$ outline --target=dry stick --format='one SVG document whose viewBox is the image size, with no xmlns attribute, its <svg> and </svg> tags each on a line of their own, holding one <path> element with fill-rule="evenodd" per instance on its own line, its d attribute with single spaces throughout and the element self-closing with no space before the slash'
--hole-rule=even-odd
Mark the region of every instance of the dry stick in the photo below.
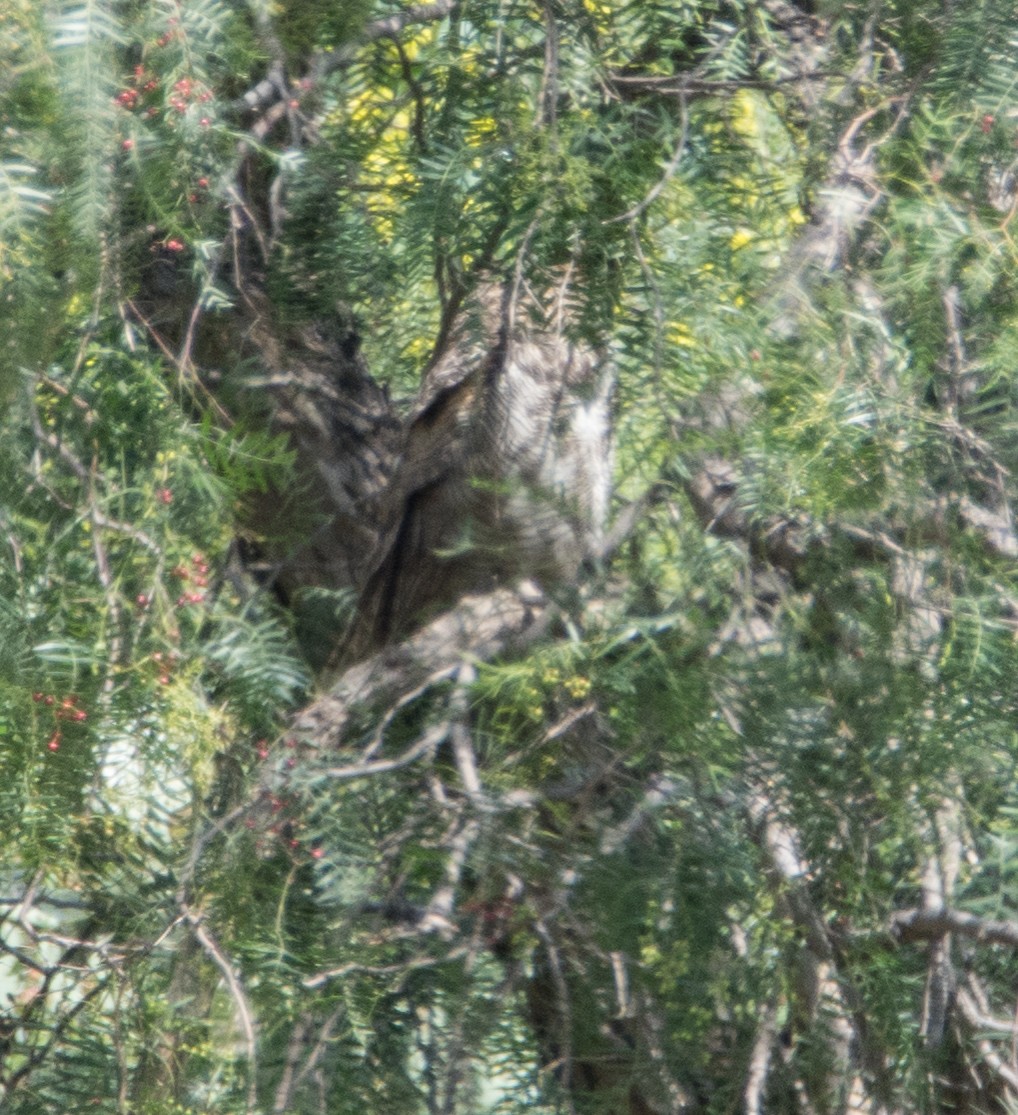
<svg viewBox="0 0 1018 1115">
<path fill-rule="evenodd" d="M 856 1040 L 863 1065 L 885 1097 L 893 1095 L 883 1052 L 875 1046 L 870 1035 L 865 1011 L 857 987 L 843 970 L 842 959 L 820 914 L 814 906 L 804 881 L 808 873 L 808 866 L 800 854 L 797 833 L 780 819 L 776 807 L 765 790 L 759 789 L 750 798 L 748 812 L 755 838 L 769 859 L 772 873 L 781 884 L 792 919 L 801 931 L 811 952 L 838 975 L 837 990 L 843 1012 Z"/>
<path fill-rule="evenodd" d="M 654 1008 L 650 993 L 644 989 L 638 992 L 638 1006 L 637 1019 L 647 1052 L 656 1069 L 659 1080 L 668 1098 L 668 1112 L 672 1115 L 681 1115 L 682 1111 L 693 1110 L 695 1106 L 694 1102 L 670 1069 L 662 1035 L 666 1032 L 666 1026 L 660 1015 Z"/>
<path fill-rule="evenodd" d="M 187 378 L 179 356 L 172 351 L 164 339 L 142 312 L 134 300 L 127 298 L 124 304 L 131 314 L 143 328 L 162 353 L 166 360 L 176 368 L 182 383 Z M 190 386 L 198 387 L 220 420 L 228 426 L 233 424 L 229 415 L 199 377 L 193 375 L 188 381 Z M 192 310 L 192 320 L 196 320 L 194 316 L 196 310 Z M 195 306 L 200 303 L 200 296 Z"/>
<path fill-rule="evenodd" d="M 987 1066 L 1003 1081 L 1007 1084 L 1012 1095 L 1018 1091 L 1018 1073 L 1004 1061 L 994 1049 L 989 1039 L 977 1037 L 975 1044 Z M 961 1015 L 970 1028 L 977 1032 L 985 1027 L 986 1017 L 980 1010 L 969 990 L 961 987 L 957 993 L 955 1002 Z"/>
<path fill-rule="evenodd" d="M 381 975 L 402 974 L 410 970 L 434 967 L 461 959 L 468 951 L 467 946 L 458 946 L 441 957 L 429 956 L 420 956 L 389 965 L 372 965 L 355 962 L 350 962 L 305 978 L 302 982 L 304 987 L 317 988 L 333 980 L 340 979 L 352 974 Z"/>
<path fill-rule="evenodd" d="M 295 1076 L 312 1023 L 310 1012 L 305 1011 L 294 1026 L 287 1045 L 283 1072 L 276 1090 L 272 1111 L 274 1115 L 284 1115 L 290 1107 L 292 1097 L 296 1087 Z M 342 1004 L 334 1013 L 336 1017 L 346 1008 Z"/>
<path fill-rule="evenodd" d="M 245 994 L 229 961 L 215 941 L 202 924 L 201 915 L 195 914 L 185 907 L 183 911 L 196 939 L 222 974 L 235 1003 L 244 1032 L 247 1050 L 248 1070 L 248 1079 L 247 1112 L 254 1112 L 257 1100 L 257 1082 L 256 1037 L 252 1014 Z"/>
<path fill-rule="evenodd" d="M 975 1008 L 978 1012 L 978 1028 L 983 1031 L 993 1031 L 1010 1035 L 1014 1027 L 1013 1019 L 1006 1019 L 991 1014 L 991 1007 L 985 987 L 973 972 L 968 972 L 965 977 L 965 990 Z"/>
<path fill-rule="evenodd" d="M 764 1095 L 768 1078 L 777 1031 L 776 1022 L 776 1006 L 772 1003 L 766 1003 L 757 1030 L 757 1034 L 751 1052 L 744 1091 L 744 1108 L 746 1115 L 765 1115 Z"/>
<path fill-rule="evenodd" d="M 421 683 L 401 695 L 382 716 L 372 738 L 362 751 L 362 760 L 368 760 L 381 748 L 386 731 L 399 712 L 410 705 L 435 685 L 454 676 L 460 667 L 450 666 L 434 671 Z"/>
<path fill-rule="evenodd" d="M 988 919 L 950 908 L 935 910 L 917 908 L 900 911 L 891 917 L 891 932 L 900 942 L 910 942 L 940 939 L 952 932 L 984 943 L 1007 945 L 1018 949 L 1018 921 Z"/>
<path fill-rule="evenodd" d="M 815 70 L 808 72 L 770 79 L 743 78 L 739 79 L 708 79 L 692 77 L 677 78 L 670 75 L 630 75 L 614 72 L 608 73 L 608 80 L 613 84 L 627 87 L 636 91 L 651 92 L 668 95 L 684 95 L 697 92 L 710 93 L 730 91 L 735 92 L 744 89 L 776 90 L 784 86 L 842 76 L 836 71 Z"/>
<path fill-rule="evenodd" d="M 982 1031 L 995 1030 L 1010 1036 L 1010 1067 L 1018 1073 L 1018 1057 L 1015 1046 L 1018 1041 L 1018 1013 L 1008 1021 L 992 1017 L 990 1000 L 985 987 L 975 973 L 970 971 L 966 976 L 966 986 L 967 992 L 979 1013 L 978 1029 Z"/>
<path fill-rule="evenodd" d="M 85 992 L 51 1028 L 49 1040 L 31 1054 L 23 1064 L 4 1081 L 0 1080 L 7 1095 L 13 1093 L 25 1078 L 44 1061 L 76 1017 L 95 998 L 106 991 L 111 975 L 105 980 L 97 980 L 95 984 Z"/>
<path fill-rule="evenodd" d="M 445 881 L 435 891 L 421 920 L 418 927 L 423 932 L 438 932 L 440 936 L 447 939 L 455 934 L 456 928 L 451 920 L 455 899 L 455 895 L 460 883 L 469 850 L 481 832 L 481 822 L 475 817 L 471 817 L 461 824 L 448 843 L 448 856 L 445 869 Z"/>
<path fill-rule="evenodd" d="M 434 21 L 450 15 L 458 0 L 438 0 L 434 3 L 417 5 L 396 14 L 368 24 L 355 40 L 334 51 L 315 53 L 308 67 L 308 75 L 299 83 L 303 92 L 311 90 L 329 74 L 336 70 L 349 67 L 355 60 L 361 47 L 382 38 L 394 36 L 410 24 Z M 234 107 L 242 111 L 256 111 L 275 102 L 289 95 L 287 90 L 280 90 L 276 82 L 266 77 L 236 100 Z"/>
<path fill-rule="evenodd" d="M 88 519 L 91 525 L 91 541 L 98 579 L 106 602 L 110 634 L 103 679 L 100 688 L 100 708 L 104 716 L 108 709 L 115 685 L 115 670 L 120 665 L 124 650 L 123 614 L 103 535 L 104 529 L 121 533 L 137 542 L 161 559 L 162 552 L 158 544 L 143 531 L 131 525 L 110 519 L 100 510 L 96 481 L 104 482 L 96 464 L 89 469 L 57 435 L 44 432 L 34 397 L 29 393 L 29 407 L 30 419 L 36 439 L 54 449 L 80 482 L 85 494 Z M 101 766 L 97 766 L 92 784 L 97 792 L 101 778 Z M 82 401 L 87 413 L 89 406 Z"/>
<path fill-rule="evenodd" d="M 300 1056 L 302 1046 L 310 1029 L 310 1019 L 307 1015 L 295 1029 L 288 1048 L 287 1060 L 282 1079 L 277 1089 L 273 1109 L 273 1115 L 283 1115 L 290 1110 L 292 1096 L 314 1069 L 322 1054 L 327 1048 L 337 1021 L 346 1010 L 346 1004 L 342 1002 L 323 1024 L 316 1040 L 299 1071 L 295 1072 Z"/>
<path fill-rule="evenodd" d="M 543 6 L 546 31 L 544 49 L 544 63 L 534 123 L 535 129 L 543 127 L 553 130 L 556 122 L 556 114 L 558 91 L 559 54 L 557 23 L 550 4 L 546 1 Z M 553 133 L 552 141 L 554 145 L 555 138 Z"/>
<path fill-rule="evenodd" d="M 550 969 L 556 995 L 556 1010 L 559 1018 L 561 1050 L 557 1061 L 541 1067 L 545 1072 L 556 1067 L 562 1068 L 562 1084 L 569 1112 L 575 1115 L 575 1107 L 573 1099 L 571 1081 L 573 1062 L 572 1037 L 573 1031 L 571 1008 L 567 984 L 563 974 L 558 950 L 550 933 L 543 919 L 536 919 L 533 923 L 533 927 L 544 947 Z"/>
<path fill-rule="evenodd" d="M 680 96 L 680 136 L 674 152 L 666 166 L 662 176 L 639 202 L 628 211 L 618 216 L 605 219 L 602 223 L 607 224 L 625 221 L 635 221 L 657 198 L 678 169 L 682 159 L 688 138 L 688 108 L 686 96 Z"/>
<path fill-rule="evenodd" d="M 176 897 L 178 903 L 182 908 L 186 908 L 190 884 L 193 879 L 202 855 L 209 844 L 217 836 L 225 833 L 231 825 L 255 807 L 258 801 L 246 801 L 219 818 L 195 835 L 187 862 L 181 871 L 179 884 Z"/>
<path fill-rule="evenodd" d="M 451 726 L 447 720 L 429 729 L 417 741 L 398 756 L 388 759 L 379 759 L 337 767 L 327 767 L 322 772 L 323 776 L 335 780 L 351 780 L 389 772 L 409 765 L 426 755 L 431 755 L 444 740 L 448 738 Z"/>
<path fill-rule="evenodd" d="M 470 686 L 476 679 L 476 671 L 471 663 L 465 661 L 457 670 L 457 684 L 449 702 L 449 718 L 451 722 L 449 737 L 461 781 L 469 797 L 477 800 L 484 796 L 478 772 L 477 762 L 467 721 L 469 697 L 468 692 Z"/>
<path fill-rule="evenodd" d="M 960 823 L 957 802 L 946 799 L 937 809 L 933 827 L 938 847 L 927 859 L 922 878 L 923 910 L 935 911 L 948 907 L 953 895 L 961 859 Z M 955 979 L 951 958 L 951 936 L 946 934 L 930 942 L 922 1015 L 921 1032 L 928 1048 L 937 1048 L 943 1039 Z"/>
</svg>

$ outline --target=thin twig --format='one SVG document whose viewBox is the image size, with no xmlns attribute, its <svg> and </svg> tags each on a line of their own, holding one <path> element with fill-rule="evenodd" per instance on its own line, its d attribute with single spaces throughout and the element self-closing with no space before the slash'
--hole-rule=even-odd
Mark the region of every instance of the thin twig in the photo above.
<svg viewBox="0 0 1018 1115">
<path fill-rule="evenodd" d="M 462 958 L 467 952 L 466 946 L 458 946 L 441 957 L 429 956 L 421 956 L 389 965 L 368 965 L 357 962 L 352 962 L 318 973 L 303 980 L 303 987 L 316 988 L 336 979 L 341 979 L 353 974 L 378 975 L 401 974 L 406 971 L 432 967 Z"/>
<path fill-rule="evenodd" d="M 661 177 L 648 192 L 640 202 L 621 215 L 605 219 L 602 223 L 607 224 L 635 220 L 653 203 L 674 175 L 680 165 L 685 149 L 688 137 L 688 107 L 686 98 L 680 95 L 680 135 L 673 154 L 666 165 Z"/>
<path fill-rule="evenodd" d="M 451 727 L 447 720 L 428 729 L 414 744 L 399 755 L 389 759 L 379 759 L 337 767 L 324 768 L 321 772 L 321 776 L 334 780 L 351 780 L 389 772 L 409 765 L 426 755 L 431 754 L 448 736 Z"/>
<path fill-rule="evenodd" d="M 248 1080 L 247 1111 L 254 1112 L 257 1100 L 257 1079 L 256 1038 L 253 1016 L 247 998 L 230 962 L 211 935 L 202 924 L 202 918 L 185 907 L 184 911 L 186 918 L 197 941 L 222 974 L 235 1004 L 245 1037 L 248 1065 Z"/>
</svg>

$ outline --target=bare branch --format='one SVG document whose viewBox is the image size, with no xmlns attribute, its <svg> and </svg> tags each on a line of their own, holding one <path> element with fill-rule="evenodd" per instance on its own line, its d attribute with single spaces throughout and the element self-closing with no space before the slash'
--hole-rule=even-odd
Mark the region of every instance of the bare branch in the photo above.
<svg viewBox="0 0 1018 1115">
<path fill-rule="evenodd" d="M 1018 1091 L 1018 1072 L 997 1053 L 989 1039 L 985 1038 L 977 1038 L 975 1043 L 980 1055 L 987 1066 L 1006 1086 L 1013 1099 Z M 974 998 L 968 989 L 962 988 L 957 992 L 956 1001 L 959 1012 L 966 1023 L 972 1030 L 979 1031 L 984 1029 L 988 1020 L 979 1008 Z"/>
<path fill-rule="evenodd" d="M 431 755 L 439 745 L 448 737 L 451 727 L 447 720 L 430 729 L 416 742 L 401 754 L 390 759 L 380 759 L 338 767 L 327 767 L 321 772 L 323 776 L 335 781 L 346 781 L 390 772 L 407 766 L 426 755 Z"/>
<path fill-rule="evenodd" d="M 764 1115 L 765 1110 L 764 1101 L 774 1045 L 777 1036 L 776 1011 L 774 1004 L 768 1003 L 764 1007 L 750 1059 L 744 1091 L 744 1110 L 747 1115 Z"/>
<path fill-rule="evenodd" d="M 456 607 L 436 618 L 413 636 L 347 669 L 323 696 L 305 709 L 294 722 L 294 730 L 319 751 L 331 751 L 342 744 L 354 710 L 380 706 L 394 708 L 412 692 L 422 692 L 424 685 L 450 677 L 465 660 L 487 661 L 510 649 L 527 646 L 545 632 L 551 614 L 547 601 L 532 582 L 525 582 L 515 590 L 500 589 L 491 593 L 464 597 Z"/>
<path fill-rule="evenodd" d="M 237 1009 L 237 1013 L 244 1033 L 247 1052 L 249 1083 L 247 1101 L 247 1111 L 254 1112 L 257 1103 L 256 1038 L 253 1016 L 244 991 L 229 960 L 209 932 L 203 926 L 201 916 L 185 909 L 186 918 L 197 941 L 222 974 Z"/>
<path fill-rule="evenodd" d="M 897 912 L 891 919 L 891 933 L 902 943 L 941 939 L 952 932 L 982 943 L 1006 945 L 1018 949 L 1018 921 L 987 919 L 952 908 L 928 909 L 916 908 Z"/>
<path fill-rule="evenodd" d="M 311 59 L 306 76 L 300 83 L 300 91 L 306 94 L 331 73 L 348 67 L 353 63 L 362 47 L 380 39 L 397 35 L 408 25 L 439 20 L 451 14 L 458 0 L 436 0 L 432 3 L 415 5 L 395 14 L 369 23 L 354 41 L 346 44 L 338 50 L 317 52 Z M 243 94 L 234 104 L 234 108 L 252 112 L 269 106 L 286 105 L 281 99 L 290 92 L 283 88 L 277 74 L 273 73 Z"/>
<path fill-rule="evenodd" d="M 303 980 L 303 986 L 310 988 L 317 988 L 331 981 L 355 974 L 380 975 L 402 975 L 411 970 L 433 967 L 459 959 L 468 951 L 466 946 L 458 946 L 442 956 L 420 956 L 388 965 L 366 965 L 355 961 L 318 973 Z"/>
</svg>

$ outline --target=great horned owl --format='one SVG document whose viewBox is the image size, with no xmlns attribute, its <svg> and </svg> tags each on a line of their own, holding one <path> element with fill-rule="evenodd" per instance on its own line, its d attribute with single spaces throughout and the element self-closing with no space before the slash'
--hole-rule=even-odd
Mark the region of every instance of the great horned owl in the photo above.
<svg viewBox="0 0 1018 1115">
<path fill-rule="evenodd" d="M 402 458 L 383 500 L 383 529 L 372 572 L 366 584 L 343 658 L 350 662 L 404 634 L 430 614 L 452 605 L 464 593 L 482 591 L 528 576 L 545 586 L 574 577 L 582 563 L 602 551 L 612 469 L 611 406 L 613 374 L 605 355 L 567 338 L 561 329 L 552 328 L 530 298 L 516 298 L 508 285 L 483 285 L 461 315 L 441 356 L 427 372 L 406 427 Z"/>
</svg>

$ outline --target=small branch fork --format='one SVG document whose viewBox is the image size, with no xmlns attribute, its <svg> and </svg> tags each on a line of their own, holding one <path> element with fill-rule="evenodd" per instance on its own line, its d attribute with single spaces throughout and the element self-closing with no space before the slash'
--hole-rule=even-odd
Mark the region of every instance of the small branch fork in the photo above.
<svg viewBox="0 0 1018 1115">
<path fill-rule="evenodd" d="M 305 77 L 298 82 L 299 91 L 304 94 L 316 89 L 329 74 L 348 67 L 354 62 L 360 50 L 369 43 L 398 35 L 406 26 L 440 20 L 451 14 L 458 0 L 437 0 L 432 3 L 414 5 L 396 14 L 369 23 L 355 40 L 334 51 L 317 53 L 312 57 Z M 234 104 L 236 110 L 250 112 L 269 111 L 278 119 L 285 115 L 289 93 L 281 73 L 275 72 L 244 93 Z"/>
<path fill-rule="evenodd" d="M 0 918 L 0 951 L 31 974 L 18 998 L 0 1014 L 0 1103 L 19 1089 L 29 1088 L 33 1072 L 45 1063 L 80 1015 L 97 999 L 112 1002 L 119 1018 L 120 1004 L 133 962 L 158 950 L 184 919 L 175 917 L 152 941 L 116 942 L 109 940 L 90 917 L 74 937 L 38 929 L 35 923 L 39 911 L 87 910 L 79 900 L 53 896 L 43 892 L 41 872 L 28 881 L 22 894 L 0 900 L 7 910 Z M 16 1067 L 8 1073 L 6 1064 L 16 1034 L 20 1035 Z M 24 945 L 11 944 L 12 931 L 24 939 Z M 41 912 L 43 923 L 51 922 L 52 912 Z M 119 1049 L 119 1028 L 114 1037 Z M 61 951 L 53 955 L 54 945 Z M 121 1079 L 121 1094 L 126 1085 Z"/>
</svg>

